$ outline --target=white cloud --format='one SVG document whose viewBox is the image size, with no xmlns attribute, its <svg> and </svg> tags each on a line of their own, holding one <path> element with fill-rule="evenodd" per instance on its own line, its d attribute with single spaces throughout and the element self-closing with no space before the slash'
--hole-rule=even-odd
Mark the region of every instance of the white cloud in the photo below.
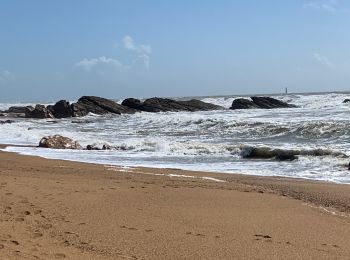
<svg viewBox="0 0 350 260">
<path fill-rule="evenodd" d="M 136 44 L 134 40 L 131 36 L 127 35 L 122 39 L 122 41 L 123 47 L 128 50 L 136 52 L 138 55 L 137 57 L 141 59 L 144 63 L 146 68 L 148 69 L 150 65 L 150 54 L 152 53 L 152 49 L 151 46 L 143 44 Z"/>
<path fill-rule="evenodd" d="M 136 48 L 134 42 L 134 41 L 131 37 L 127 35 L 128 36 L 126 36 L 122 39 L 123 45 L 126 49 L 133 50 L 137 49 Z"/>
<path fill-rule="evenodd" d="M 2 70 L 4 71 L 0 71 L 0 81 L 7 81 L 14 80 L 14 76 L 11 72 L 7 70 Z"/>
<path fill-rule="evenodd" d="M 121 48 L 130 52 L 133 54 L 131 58 L 135 59 L 128 64 L 116 59 L 103 56 L 96 58 L 85 58 L 75 64 L 75 68 L 80 68 L 88 72 L 92 71 L 97 73 L 102 74 L 106 72 L 113 72 L 132 68 L 137 66 L 137 64 L 141 65 L 147 69 L 149 69 L 150 65 L 150 55 L 152 51 L 151 46 L 143 44 L 137 44 L 131 36 L 127 35 L 121 39 L 121 44 L 113 44 L 117 48 Z"/>
<path fill-rule="evenodd" d="M 314 53 L 313 56 L 314 60 L 315 60 L 321 64 L 325 66 L 330 68 L 333 67 L 333 63 L 325 56 L 318 53 Z"/>
<path fill-rule="evenodd" d="M 303 5 L 304 8 L 308 8 L 312 9 L 317 10 L 328 12 L 333 14 L 340 10 L 340 8 L 337 0 L 319 0 L 315 1 L 311 1 Z"/>
<path fill-rule="evenodd" d="M 76 63 L 75 66 L 78 67 L 82 68 L 87 71 L 90 71 L 95 68 L 103 67 L 108 66 L 106 67 L 117 68 L 123 68 L 124 66 L 121 62 L 115 59 L 104 57 L 106 56 L 101 56 L 101 57 L 89 59 L 86 58 Z"/>
</svg>

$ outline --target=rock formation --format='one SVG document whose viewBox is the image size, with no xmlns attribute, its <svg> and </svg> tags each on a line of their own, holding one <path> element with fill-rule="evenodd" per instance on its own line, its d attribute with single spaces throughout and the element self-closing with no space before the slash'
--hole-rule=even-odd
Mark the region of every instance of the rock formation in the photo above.
<svg viewBox="0 0 350 260">
<path fill-rule="evenodd" d="M 81 145 L 77 142 L 67 137 L 64 137 L 60 135 L 55 135 L 53 136 L 47 136 L 42 138 L 39 143 L 39 147 L 45 148 L 60 149 L 82 149 Z"/>
<path fill-rule="evenodd" d="M 242 98 L 236 99 L 232 102 L 232 106 L 229 108 L 233 110 L 236 109 L 250 109 L 255 108 L 264 109 L 285 108 L 293 108 L 297 106 L 269 97 L 251 97 L 251 100 Z"/>
</svg>

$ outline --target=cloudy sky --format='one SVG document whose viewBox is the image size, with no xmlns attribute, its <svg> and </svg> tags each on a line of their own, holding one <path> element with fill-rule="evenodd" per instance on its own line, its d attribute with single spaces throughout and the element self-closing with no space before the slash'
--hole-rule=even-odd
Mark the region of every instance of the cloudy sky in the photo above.
<svg viewBox="0 0 350 260">
<path fill-rule="evenodd" d="M 83 95 L 98 95 L 111 98 L 168 96 L 213 95 L 263 93 L 279 93 L 287 86 L 292 92 L 350 90 L 350 0 L 222 0 L 215 1 L 203 0 L 174 1 L 150 0 L 145 1 L 129 0 L 73 0 L 48 1 L 44 0 L 23 1 L 19 0 L 1 0 L 0 5 L 0 101 L 53 101 L 59 99 L 74 99 Z"/>
</svg>

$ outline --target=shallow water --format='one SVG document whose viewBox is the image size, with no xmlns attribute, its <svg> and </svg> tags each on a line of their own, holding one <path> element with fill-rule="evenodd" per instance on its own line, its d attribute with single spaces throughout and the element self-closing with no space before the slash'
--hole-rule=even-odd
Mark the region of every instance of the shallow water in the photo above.
<svg viewBox="0 0 350 260">
<path fill-rule="evenodd" d="M 139 113 L 132 115 L 112 115 L 100 116 L 92 115 L 82 118 L 51 120 L 24 119 L 16 123 L 0 126 L 0 143 L 37 145 L 42 136 L 60 134 L 79 141 L 82 145 L 93 144 L 101 145 L 106 143 L 118 147 L 116 151 L 83 151 L 51 150 L 36 148 L 8 147 L 7 150 L 46 157 L 116 165 L 162 167 L 250 174 L 272 176 L 298 177 L 346 183 L 350 183 L 350 173 L 347 169 L 348 158 L 333 155 L 323 156 L 301 156 L 295 161 L 279 162 L 272 160 L 255 160 L 241 158 L 245 146 L 306 150 L 325 149 L 350 155 L 350 103 L 346 104 L 341 103 L 345 98 L 349 98 L 350 94 L 330 93 L 326 94 L 305 94 L 277 96 L 274 97 L 294 104 L 299 108 L 264 110 L 260 109 L 246 110 L 225 110 L 205 112 L 147 113 Z M 228 108 L 235 97 L 208 97 L 201 100 L 221 105 Z M 0 104 L 0 109 L 6 108 L 13 104 Z"/>
</svg>

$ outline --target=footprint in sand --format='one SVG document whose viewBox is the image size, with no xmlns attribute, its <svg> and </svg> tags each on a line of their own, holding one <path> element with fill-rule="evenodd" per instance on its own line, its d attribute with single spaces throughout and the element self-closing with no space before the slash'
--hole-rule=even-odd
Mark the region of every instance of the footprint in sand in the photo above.
<svg viewBox="0 0 350 260">
<path fill-rule="evenodd" d="M 56 259 L 61 259 L 66 258 L 66 255 L 62 253 L 57 253 L 54 255 Z"/>
<path fill-rule="evenodd" d="M 34 213 L 35 215 L 43 213 L 42 212 L 42 210 L 34 210 Z"/>
<path fill-rule="evenodd" d="M 189 235 L 193 235 L 199 237 L 205 237 L 206 235 L 199 233 L 197 233 L 195 234 L 189 231 L 184 234 Z"/>
<path fill-rule="evenodd" d="M 15 245 L 19 245 L 19 242 L 15 240 L 11 240 L 10 242 Z"/>
<path fill-rule="evenodd" d="M 268 235 L 257 234 L 253 235 L 256 237 L 255 240 L 259 241 L 261 240 L 267 242 L 272 242 L 272 237 Z"/>
<path fill-rule="evenodd" d="M 325 243 L 321 244 L 323 246 L 330 246 L 335 248 L 339 248 L 339 246 L 335 244 L 331 245 L 329 245 Z"/>
<path fill-rule="evenodd" d="M 4 249 L 4 245 L 2 244 L 0 244 L 0 250 L 3 249 Z"/>
<path fill-rule="evenodd" d="M 32 235 L 33 238 L 38 238 L 43 236 L 43 234 L 39 232 L 34 232 Z"/>
<path fill-rule="evenodd" d="M 0 239 L 7 241 L 6 240 L 6 239 L 10 239 L 11 237 L 11 235 L 7 234 L 0 234 Z"/>
</svg>

